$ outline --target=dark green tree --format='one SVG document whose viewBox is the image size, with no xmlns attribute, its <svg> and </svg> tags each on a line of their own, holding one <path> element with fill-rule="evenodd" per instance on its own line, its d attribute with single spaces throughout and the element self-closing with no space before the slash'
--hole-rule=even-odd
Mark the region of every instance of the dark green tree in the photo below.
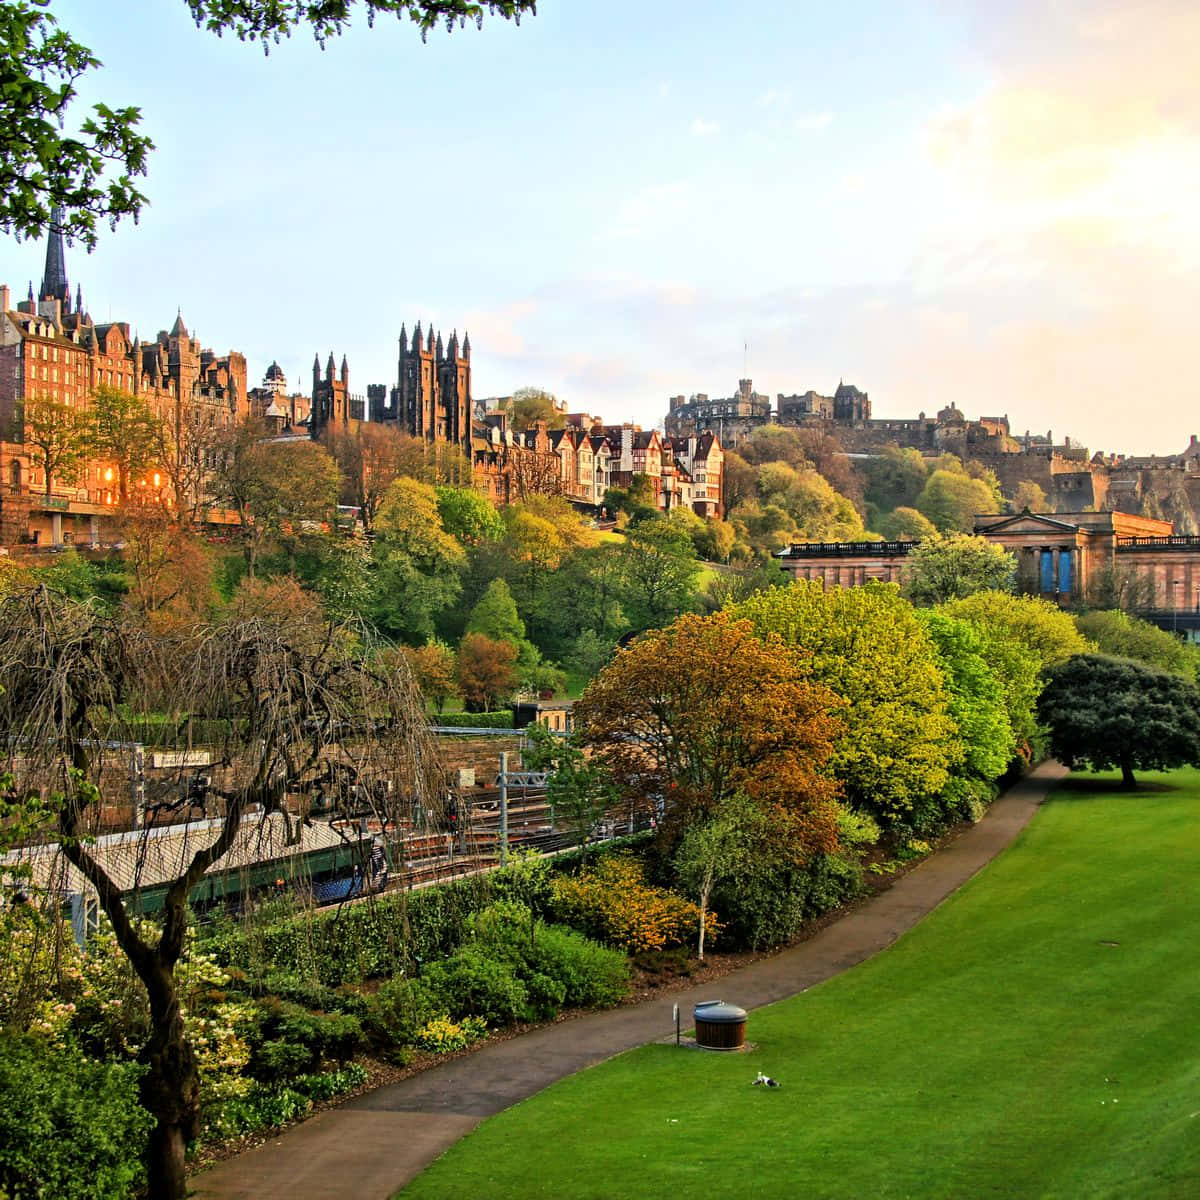
<svg viewBox="0 0 1200 1200">
<path fill-rule="evenodd" d="M 1135 770 L 1160 770 L 1200 764 L 1200 690 L 1176 674 L 1122 659 L 1089 654 L 1079 655 L 1054 668 L 1038 702 L 1039 718 L 1049 731 L 1051 752 L 1069 767 L 1081 765 L 1095 771 L 1120 768 L 1123 789 L 1136 788 Z"/>
<path fill-rule="evenodd" d="M 622 609 L 633 628 L 642 630 L 663 627 L 695 605 L 696 583 L 700 568 L 691 539 L 686 530 L 664 519 L 656 518 L 642 522 L 628 530 L 621 554 L 622 587 L 621 594 Z"/>
</svg>

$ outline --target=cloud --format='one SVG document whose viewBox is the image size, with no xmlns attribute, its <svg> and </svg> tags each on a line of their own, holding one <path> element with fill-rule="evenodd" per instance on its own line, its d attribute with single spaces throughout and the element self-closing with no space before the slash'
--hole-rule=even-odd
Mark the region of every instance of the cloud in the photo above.
<svg viewBox="0 0 1200 1200">
<path fill-rule="evenodd" d="M 833 112 L 825 111 L 803 114 L 794 118 L 793 123 L 794 128 L 800 131 L 822 131 L 829 127 L 833 119 Z"/>
<path fill-rule="evenodd" d="M 701 118 L 694 118 L 691 124 L 691 132 L 697 136 L 711 136 L 720 132 L 720 124 L 712 121 L 707 121 Z"/>
<path fill-rule="evenodd" d="M 786 87 L 780 88 L 771 87 L 757 97 L 757 104 L 764 107 L 771 107 L 776 106 L 783 107 L 790 104 L 792 96 L 791 89 Z"/>
</svg>

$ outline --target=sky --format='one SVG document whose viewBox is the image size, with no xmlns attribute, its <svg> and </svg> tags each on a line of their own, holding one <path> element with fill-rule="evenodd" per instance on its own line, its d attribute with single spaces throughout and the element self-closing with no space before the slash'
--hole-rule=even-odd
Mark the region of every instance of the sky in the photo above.
<svg viewBox="0 0 1200 1200">
<path fill-rule="evenodd" d="M 1194 69 L 1200 9 L 1192 0 L 743 0 L 541 0 L 536 17 L 429 35 L 388 17 L 320 47 L 304 34 L 264 50 L 197 30 L 182 0 L 51 0 L 57 19 L 104 62 L 80 89 L 81 103 L 137 104 L 154 143 L 141 222 L 103 233 L 95 253 L 68 249 L 68 272 L 96 320 L 127 320 L 144 338 L 170 326 L 178 312 L 207 347 L 245 352 L 253 384 L 273 359 L 307 392 L 313 355 L 348 357 L 353 392 L 394 380 L 401 322 L 470 333 L 476 397 L 543 386 L 578 411 L 655 426 L 675 394 L 731 395 L 745 376 L 763 393 L 832 392 L 842 379 L 870 392 L 874 416 L 899 418 L 957 403 L 967 416 L 1008 414 L 1014 433 L 1050 431 L 1109 453 L 1177 453 L 1200 427 L 1194 401 L 1200 279 L 1200 83 Z M 43 246 L 0 239 L 0 277 L 20 294 L 41 276 Z"/>
</svg>

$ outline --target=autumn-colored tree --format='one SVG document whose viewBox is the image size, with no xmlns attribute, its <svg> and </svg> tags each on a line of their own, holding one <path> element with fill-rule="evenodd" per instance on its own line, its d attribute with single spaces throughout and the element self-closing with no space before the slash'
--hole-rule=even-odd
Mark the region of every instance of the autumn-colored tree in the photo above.
<svg viewBox="0 0 1200 1200">
<path fill-rule="evenodd" d="M 398 449 L 399 475 L 434 486 L 441 485 L 459 487 L 471 487 L 473 473 L 470 459 L 460 446 L 453 443 L 440 441 L 430 442 L 424 438 L 401 435 Z"/>
<path fill-rule="evenodd" d="M 436 713 L 440 716 L 448 699 L 457 692 L 456 664 L 454 654 L 445 644 L 434 639 L 419 647 L 400 647 L 399 651 L 405 658 L 413 677 L 426 700 L 434 705 Z"/>
<path fill-rule="evenodd" d="M 205 546 L 160 503 L 129 504 L 121 513 L 118 530 L 125 547 L 122 557 L 129 577 L 126 605 L 157 631 L 192 624 L 209 617 L 215 602 L 213 558 Z"/>
<path fill-rule="evenodd" d="M 204 507 L 211 502 L 211 478 L 224 444 L 226 425 L 213 423 L 200 408 L 181 404 L 177 406 L 173 415 L 157 423 L 157 443 L 154 456 L 155 462 L 169 482 L 178 519 L 192 525 L 196 524 Z"/>
<path fill-rule="evenodd" d="M 322 435 L 322 442 L 333 456 L 341 473 L 341 499 L 343 503 L 357 507 L 364 530 L 371 531 L 378 508 L 391 484 L 404 473 L 409 459 L 411 438 L 407 438 L 394 423 L 356 422 L 347 428 L 328 427 Z"/>
<path fill-rule="evenodd" d="M 835 715 L 841 704 L 827 688 L 806 679 L 793 651 L 774 635 L 756 636 L 752 624 L 718 613 L 709 617 L 685 615 L 668 627 L 639 637 L 593 680 L 573 711 L 582 740 L 607 766 L 617 787 L 632 803 L 660 796 L 683 817 L 716 811 L 738 791 L 791 814 L 790 828 L 798 861 L 837 846 L 837 786 L 825 769 L 842 726 Z"/>
<path fill-rule="evenodd" d="M 22 440 L 30 456 L 31 465 L 42 472 L 45 496 L 51 496 L 54 483 L 76 484 L 81 477 L 92 445 L 94 424 L 90 410 L 68 405 L 46 398 L 34 397 L 24 402 L 22 430 L 16 431 L 18 440 Z"/>
<path fill-rule="evenodd" d="M 748 618 L 761 634 L 776 633 L 796 652 L 799 673 L 840 696 L 846 705 L 846 724 L 830 764 L 853 806 L 891 824 L 904 823 L 915 808 L 942 790 L 961 751 L 948 710 L 949 698 L 933 644 L 895 585 L 872 582 L 861 587 L 824 589 L 819 581 L 798 581 L 790 586 L 762 592 L 731 609 L 734 616 Z"/>
<path fill-rule="evenodd" d="M 510 427 L 517 432 L 532 428 L 539 421 L 546 421 L 546 429 L 562 429 L 565 424 L 565 413 L 560 410 L 556 397 L 551 393 L 538 387 L 523 387 L 514 392 L 504 407 L 508 417 Z"/>
<path fill-rule="evenodd" d="M 469 711 L 491 711 L 502 701 L 508 699 L 517 687 L 517 648 L 510 643 L 494 640 L 480 634 L 468 633 L 463 638 L 458 652 L 457 669 L 458 686 Z"/>
</svg>

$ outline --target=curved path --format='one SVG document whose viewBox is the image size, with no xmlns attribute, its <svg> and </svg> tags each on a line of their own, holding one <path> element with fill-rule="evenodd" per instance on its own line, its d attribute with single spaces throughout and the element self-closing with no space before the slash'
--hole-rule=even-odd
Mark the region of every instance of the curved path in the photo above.
<svg viewBox="0 0 1200 1200">
<path fill-rule="evenodd" d="M 685 1015 L 697 1001 L 722 998 L 749 1009 L 782 1000 L 814 985 L 886 948 L 1014 841 L 1052 787 L 1067 771 L 1057 763 L 1044 763 L 998 799 L 984 818 L 887 890 L 802 943 L 730 973 L 715 983 L 660 994 L 640 1005 L 589 1014 L 543 1027 L 519 1037 L 495 1043 L 400 1082 L 375 1090 L 291 1128 L 272 1141 L 219 1164 L 192 1179 L 193 1194 L 203 1200 L 338 1200 L 350 1193 L 358 1200 L 386 1200 L 479 1122 L 572 1073 L 640 1045 L 672 1035 L 672 1005 L 678 1003 Z"/>
</svg>

